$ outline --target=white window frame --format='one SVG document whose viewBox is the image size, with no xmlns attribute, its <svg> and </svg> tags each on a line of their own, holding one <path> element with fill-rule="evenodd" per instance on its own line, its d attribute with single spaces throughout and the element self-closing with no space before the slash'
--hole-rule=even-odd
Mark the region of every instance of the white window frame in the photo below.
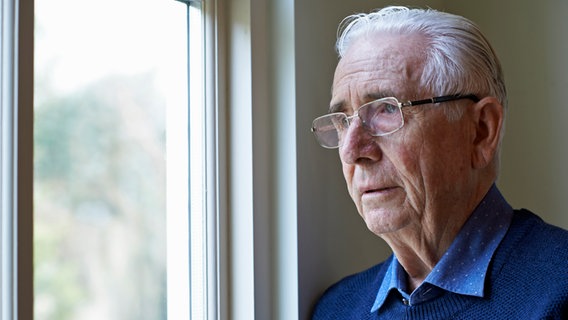
<svg viewBox="0 0 568 320">
<path fill-rule="evenodd" d="M 206 319 L 220 319 L 225 312 L 223 308 L 226 304 L 226 297 L 222 296 L 222 292 L 225 292 L 223 263 L 227 254 L 221 244 L 224 239 L 225 214 L 220 213 L 224 210 L 226 201 L 219 186 L 225 185 L 225 173 L 223 169 L 221 160 L 224 143 L 222 139 L 224 132 L 220 124 L 223 123 L 224 114 L 219 105 L 223 100 L 219 92 L 223 87 L 219 80 L 222 73 L 219 60 L 219 35 L 218 0 L 202 0 L 204 40 L 204 75 L 205 131 L 205 161 L 206 165 L 205 180 L 206 192 L 205 196 L 206 218 L 204 234 L 205 234 L 206 270 L 205 280 L 207 289 L 205 293 L 206 309 Z"/>
</svg>

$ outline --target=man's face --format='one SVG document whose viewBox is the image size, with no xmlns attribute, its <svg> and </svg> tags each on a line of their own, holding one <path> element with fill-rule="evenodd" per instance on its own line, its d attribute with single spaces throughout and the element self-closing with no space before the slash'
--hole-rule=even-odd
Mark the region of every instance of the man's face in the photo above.
<svg viewBox="0 0 568 320">
<path fill-rule="evenodd" d="M 467 111 L 460 120 L 448 122 L 441 105 L 428 105 L 403 108 L 405 121 L 404 127 L 391 135 L 373 138 L 362 126 L 358 118 L 353 121 L 339 150 L 344 176 L 351 196 L 369 229 L 377 234 L 384 234 L 410 227 L 428 232 L 428 225 L 436 224 L 453 214 L 463 214 L 455 210 L 463 210 L 463 193 L 472 182 L 471 165 L 471 147 L 472 125 Z M 383 96 L 394 96 L 400 101 L 431 98 L 432 93 L 418 86 L 423 66 L 422 45 L 419 37 L 403 37 L 380 34 L 354 42 L 339 63 L 335 73 L 331 105 L 334 110 L 352 114 L 363 104 Z M 468 108 L 461 104 L 455 107 Z"/>
</svg>

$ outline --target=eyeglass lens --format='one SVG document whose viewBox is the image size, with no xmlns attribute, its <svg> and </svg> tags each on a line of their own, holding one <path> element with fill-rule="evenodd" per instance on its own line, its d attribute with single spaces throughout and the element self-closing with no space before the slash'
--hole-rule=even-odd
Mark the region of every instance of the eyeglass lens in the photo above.
<svg viewBox="0 0 568 320">
<path fill-rule="evenodd" d="M 362 124 L 369 133 L 374 136 L 379 136 L 389 134 L 399 129 L 403 124 L 403 118 L 399 102 L 393 98 L 384 98 L 367 103 L 360 107 L 354 116 L 349 117 L 343 113 L 333 113 L 315 119 L 312 126 L 316 137 L 321 146 L 328 148 L 335 148 L 340 146 L 347 129 L 354 117 L 360 117 Z"/>
</svg>

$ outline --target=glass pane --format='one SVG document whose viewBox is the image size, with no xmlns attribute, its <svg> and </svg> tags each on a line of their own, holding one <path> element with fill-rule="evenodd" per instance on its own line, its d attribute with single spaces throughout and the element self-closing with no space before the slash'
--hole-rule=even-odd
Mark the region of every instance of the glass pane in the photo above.
<svg viewBox="0 0 568 320">
<path fill-rule="evenodd" d="M 175 254 L 182 259 L 188 260 L 184 244 L 179 248 L 167 241 L 168 209 L 177 208 L 173 219 L 187 219 L 187 201 L 180 197 L 169 198 L 168 173 L 173 170 L 170 166 L 187 170 L 187 148 L 165 147 L 173 134 L 182 134 L 187 141 L 187 129 L 181 133 L 171 128 L 168 119 L 187 110 L 187 44 L 186 5 L 172 0 L 36 0 L 35 62 L 35 119 L 34 130 L 35 200 L 34 245 L 35 319 L 98 319 L 167 319 L 169 298 L 167 254 Z M 172 164 L 171 159 L 183 159 Z"/>
<path fill-rule="evenodd" d="M 204 186 L 205 176 L 204 127 L 205 121 L 203 95 L 203 75 L 204 71 L 202 13 L 197 3 L 189 7 L 190 52 L 189 57 L 190 73 L 189 77 L 190 81 L 190 98 L 189 102 L 190 110 L 189 122 L 190 132 L 190 170 L 191 202 L 190 232 L 191 292 L 190 296 L 191 304 L 191 319 L 199 320 L 206 318 L 206 303 L 205 296 L 206 280 L 204 231 L 206 228 Z"/>
</svg>

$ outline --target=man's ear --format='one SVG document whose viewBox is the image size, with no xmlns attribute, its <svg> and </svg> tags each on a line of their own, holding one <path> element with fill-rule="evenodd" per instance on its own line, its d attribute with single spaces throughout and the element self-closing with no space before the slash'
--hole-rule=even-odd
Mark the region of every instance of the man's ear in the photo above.
<svg viewBox="0 0 568 320">
<path fill-rule="evenodd" d="M 473 139 L 472 168 L 482 168 L 492 163 L 495 156 L 499 148 L 501 133 L 503 129 L 504 117 L 504 108 L 497 98 L 493 97 L 485 97 L 472 106 L 473 117 L 475 130 Z"/>
</svg>

